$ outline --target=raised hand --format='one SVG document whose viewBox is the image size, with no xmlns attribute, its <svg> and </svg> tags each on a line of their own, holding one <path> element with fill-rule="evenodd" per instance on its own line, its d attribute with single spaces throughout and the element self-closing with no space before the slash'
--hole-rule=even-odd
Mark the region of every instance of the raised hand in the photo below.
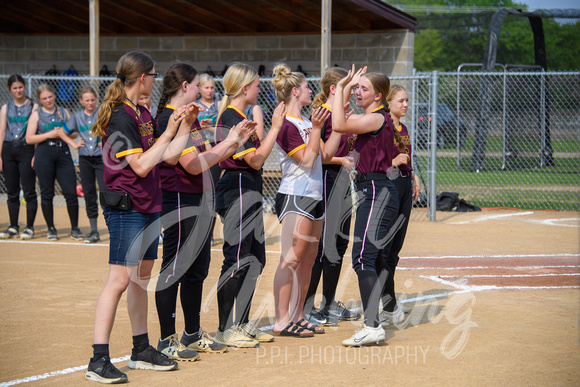
<svg viewBox="0 0 580 387">
<path fill-rule="evenodd" d="M 255 133 L 257 124 L 256 122 L 247 120 L 246 119 L 231 128 L 225 141 L 233 142 L 240 146 L 250 139 L 250 137 Z"/>
<path fill-rule="evenodd" d="M 358 70 L 354 75 L 351 81 L 348 86 L 349 86 L 353 87 L 357 85 L 362 75 L 367 72 L 367 66 L 364 66 L 364 67 Z M 353 72 L 354 70 L 355 66 L 353 64 Z"/>
<path fill-rule="evenodd" d="M 211 125 L 212 121 L 212 119 L 208 118 L 204 119 L 203 118 L 200 122 L 200 125 L 202 129 L 203 130 L 213 130 L 213 126 Z"/>
<path fill-rule="evenodd" d="M 312 114 L 311 119 L 313 126 L 313 130 L 321 130 L 323 126 L 325 121 L 327 120 L 330 115 L 330 111 L 328 109 L 321 107 L 317 108 Z"/>
<path fill-rule="evenodd" d="M 272 121 L 271 130 L 280 130 L 282 126 L 285 116 L 286 113 L 285 106 L 284 102 L 280 102 L 278 106 L 275 109 L 272 116 Z"/>
</svg>

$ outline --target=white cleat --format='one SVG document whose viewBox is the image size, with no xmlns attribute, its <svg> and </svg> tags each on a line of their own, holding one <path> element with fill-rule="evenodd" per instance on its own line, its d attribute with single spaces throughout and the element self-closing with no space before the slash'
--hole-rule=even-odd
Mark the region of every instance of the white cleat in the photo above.
<svg viewBox="0 0 580 387">
<path fill-rule="evenodd" d="M 377 345 L 381 342 L 385 340 L 385 332 L 382 326 L 379 326 L 375 328 L 364 325 L 362 329 L 357 330 L 353 336 L 341 342 L 343 346 L 352 347 L 360 347 L 360 346 L 376 344 Z"/>
</svg>

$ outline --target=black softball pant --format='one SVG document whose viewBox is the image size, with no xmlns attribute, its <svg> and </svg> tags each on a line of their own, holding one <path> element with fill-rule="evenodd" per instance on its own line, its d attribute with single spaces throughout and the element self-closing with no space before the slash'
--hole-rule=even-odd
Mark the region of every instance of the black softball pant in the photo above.
<svg viewBox="0 0 580 387">
<path fill-rule="evenodd" d="M 102 191 L 106 190 L 105 184 L 103 179 L 104 167 L 102 156 L 79 156 L 79 167 L 81 182 L 83 190 L 87 216 L 90 220 L 98 217 L 98 204 L 97 183 L 100 190 Z"/>
<path fill-rule="evenodd" d="M 60 147 L 56 147 L 50 146 L 46 143 L 42 143 L 37 146 L 34 161 L 34 167 L 39 182 L 41 193 L 41 205 L 44 217 L 48 227 L 54 227 L 53 214 L 53 199 L 55 195 L 55 180 L 57 180 L 60 186 L 66 201 L 68 213 L 72 228 L 78 227 L 78 199 L 76 191 L 76 174 L 68 145 L 64 144 Z"/>
<path fill-rule="evenodd" d="M 313 265 L 310 283 L 306 298 L 305 306 L 307 310 L 313 306 L 314 297 L 322 275 L 323 278 L 322 292 L 323 298 L 323 304 L 327 306 L 334 300 L 344 256 L 348 246 L 351 220 L 352 216 L 352 203 L 349 172 L 343 168 L 332 169 L 323 167 L 323 180 L 324 198 L 325 218 L 316 259 Z"/>
<path fill-rule="evenodd" d="M 394 236 L 390 244 L 383 250 L 382 259 L 382 268 L 388 272 L 382 287 L 381 298 L 383 302 L 383 309 L 392 312 L 396 305 L 396 298 L 394 284 L 394 279 L 395 271 L 399 261 L 399 255 L 405 240 L 406 234 L 412 208 L 412 198 L 413 192 L 412 185 L 413 177 L 399 177 L 393 181 L 399 195 L 399 209 L 397 215 L 398 218 L 402 217 L 402 222 L 399 229 Z"/>
<path fill-rule="evenodd" d="M 16 145 L 12 142 L 6 140 L 3 144 L 2 156 L 3 170 L 5 182 L 7 189 L 7 205 L 9 214 L 10 226 L 18 228 L 18 224 L 20 205 L 20 190 L 22 186 L 23 196 L 26 202 L 27 215 L 26 222 L 27 227 L 33 229 L 38 206 L 36 188 L 36 174 L 31 164 L 34 156 L 34 146 L 30 145 Z"/>
<path fill-rule="evenodd" d="M 392 181 L 388 180 L 385 174 L 366 174 L 366 180 L 357 182 L 357 193 L 360 199 L 355 221 L 354 240 L 352 255 L 354 269 L 358 277 L 359 286 L 364 312 L 365 324 L 374 328 L 379 325 L 378 314 L 382 280 L 379 282 L 379 276 L 387 273 L 381 273 L 383 251 L 387 246 L 400 226 L 401 220 L 397 218 L 399 203 L 398 191 Z"/>
<path fill-rule="evenodd" d="M 256 171 L 225 171 L 217 186 L 216 199 L 216 209 L 222 220 L 223 226 L 224 243 L 223 250 L 224 258 L 218 288 L 219 329 L 222 331 L 232 326 L 234 321 L 233 310 L 235 304 L 235 317 L 236 323 L 244 323 L 248 322 L 251 304 L 257 280 L 262 271 L 265 264 L 265 245 L 262 203 L 262 176 Z"/>
<path fill-rule="evenodd" d="M 198 333 L 200 326 L 200 312 L 202 299 L 203 283 L 207 276 L 211 259 L 210 232 L 214 217 L 213 196 L 211 191 L 205 194 L 182 193 L 163 190 L 163 203 L 161 217 L 164 237 L 163 242 L 163 259 L 155 293 L 157 310 L 160 323 L 161 335 L 163 339 L 175 333 L 175 319 L 177 295 L 181 284 L 180 296 L 185 322 L 185 329 L 189 334 Z"/>
</svg>

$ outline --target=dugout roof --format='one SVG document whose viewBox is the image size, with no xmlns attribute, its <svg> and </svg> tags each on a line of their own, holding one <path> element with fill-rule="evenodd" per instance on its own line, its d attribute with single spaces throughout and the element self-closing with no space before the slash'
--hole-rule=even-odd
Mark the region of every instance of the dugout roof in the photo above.
<svg viewBox="0 0 580 387">
<path fill-rule="evenodd" d="M 298 34 L 321 33 L 321 0 L 142 0 L 98 0 L 100 11 L 100 36 L 195 35 L 221 35 Z M 21 0 L 17 1 L 4 1 L 0 15 L 0 34 L 51 35 L 89 35 L 89 0 Z M 397 29 L 405 29 L 415 32 L 417 19 L 379 0 L 332 0 L 332 33 L 353 33 L 374 32 Z"/>
</svg>

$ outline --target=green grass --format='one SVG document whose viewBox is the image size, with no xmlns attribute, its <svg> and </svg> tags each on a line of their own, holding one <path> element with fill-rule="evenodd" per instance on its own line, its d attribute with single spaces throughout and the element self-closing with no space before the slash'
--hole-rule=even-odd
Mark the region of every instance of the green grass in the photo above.
<svg viewBox="0 0 580 387">
<path fill-rule="evenodd" d="M 471 164 L 471 158 L 463 158 L 459 168 L 455 157 L 437 157 L 437 193 L 444 191 L 458 192 L 462 198 L 473 204 L 483 207 L 508 207 L 530 209 L 580 210 L 580 158 L 555 158 L 555 166 L 538 168 L 539 159 L 519 157 L 511 163 L 512 169 L 501 171 L 502 159 L 498 157 L 486 157 L 484 170 L 478 173 L 469 171 Z M 422 172 L 427 172 L 427 158 L 419 157 Z M 426 173 L 423 177 L 428 181 Z"/>
</svg>

